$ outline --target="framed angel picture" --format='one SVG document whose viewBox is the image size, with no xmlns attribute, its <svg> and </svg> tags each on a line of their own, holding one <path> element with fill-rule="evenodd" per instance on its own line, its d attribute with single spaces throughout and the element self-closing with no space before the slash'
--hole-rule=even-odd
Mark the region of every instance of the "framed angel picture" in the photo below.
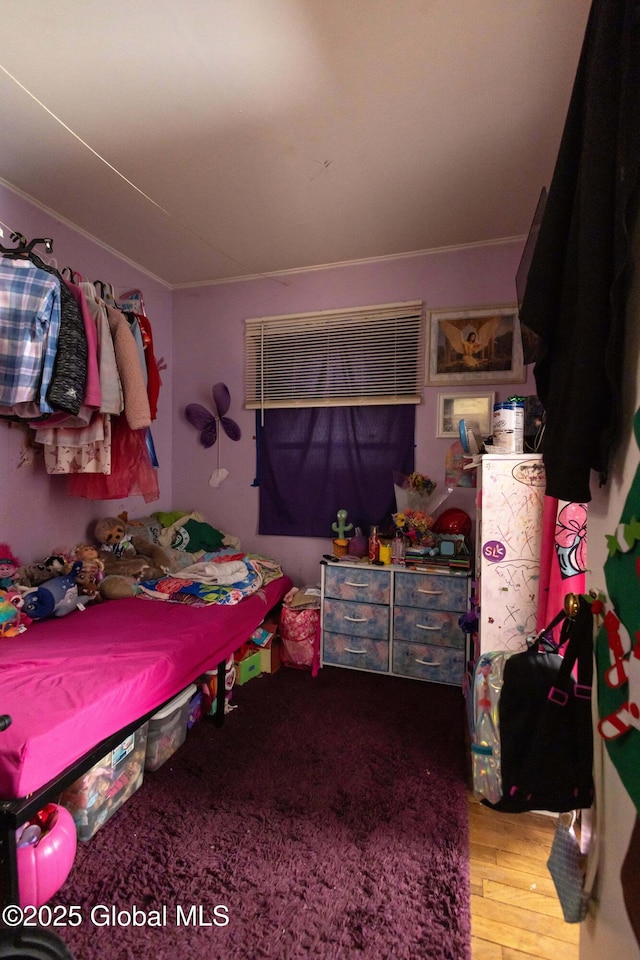
<svg viewBox="0 0 640 960">
<path fill-rule="evenodd" d="M 428 312 L 427 356 L 425 366 L 427 384 L 454 385 L 508 383 L 518 383 L 526 380 L 517 306 L 496 306 L 487 308 L 433 310 Z"/>
</svg>

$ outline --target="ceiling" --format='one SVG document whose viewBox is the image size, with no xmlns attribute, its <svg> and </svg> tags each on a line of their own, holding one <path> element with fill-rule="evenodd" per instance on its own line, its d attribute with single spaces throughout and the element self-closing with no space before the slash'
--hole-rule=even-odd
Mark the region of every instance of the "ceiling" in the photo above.
<svg viewBox="0 0 640 960">
<path fill-rule="evenodd" d="M 526 236 L 541 188 L 550 182 L 588 17 L 591 0 L 142 0 L 0 0 L 0 117 L 0 178 L 170 285 L 179 286 Z"/>
</svg>

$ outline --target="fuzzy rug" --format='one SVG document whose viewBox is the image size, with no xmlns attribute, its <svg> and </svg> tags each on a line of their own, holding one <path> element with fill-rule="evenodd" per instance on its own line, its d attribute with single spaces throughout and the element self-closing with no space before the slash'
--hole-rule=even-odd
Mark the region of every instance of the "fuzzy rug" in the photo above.
<svg viewBox="0 0 640 960">
<path fill-rule="evenodd" d="M 80 843 L 72 874 L 51 905 L 81 905 L 82 924 L 57 930 L 76 960 L 314 960 L 416 960 L 470 960 L 470 922 L 463 699 L 460 689 L 326 667 L 315 680 L 306 672 L 284 668 L 233 690 L 233 709 L 221 730 L 205 720 L 189 731 L 186 744 L 156 772 L 146 774 L 143 785 L 87 843 Z"/>
</svg>

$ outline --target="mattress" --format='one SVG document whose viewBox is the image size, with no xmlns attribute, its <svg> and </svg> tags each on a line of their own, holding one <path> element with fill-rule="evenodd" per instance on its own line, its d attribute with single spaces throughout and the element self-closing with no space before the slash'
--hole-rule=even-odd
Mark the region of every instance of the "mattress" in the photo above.
<svg viewBox="0 0 640 960">
<path fill-rule="evenodd" d="M 205 671 L 213 668 L 243 644 L 269 611 L 291 588 L 291 580 L 283 575 L 235 605 L 194 606 L 136 598 L 101 603 L 58 619 L 54 618 L 32 624 L 19 637 L 0 639 L 0 714 L 10 715 L 12 723 L 0 736 L 0 800 L 20 799 L 38 790 L 105 739 L 167 701 Z"/>
</svg>

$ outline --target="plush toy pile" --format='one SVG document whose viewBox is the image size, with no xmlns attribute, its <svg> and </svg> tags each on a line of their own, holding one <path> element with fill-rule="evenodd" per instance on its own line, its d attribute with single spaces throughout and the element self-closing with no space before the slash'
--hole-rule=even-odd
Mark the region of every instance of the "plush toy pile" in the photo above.
<svg viewBox="0 0 640 960">
<path fill-rule="evenodd" d="M 93 542 L 83 542 L 31 564 L 22 565 L 7 543 L 0 543 L 0 638 L 14 636 L 25 630 L 31 621 L 63 616 L 90 603 L 135 596 L 143 594 L 165 599 L 165 595 L 151 589 L 140 581 L 154 581 L 194 563 L 206 549 L 215 549 L 232 540 L 206 523 L 200 515 L 180 512 L 129 521 L 127 515 L 99 518 L 93 529 Z"/>
</svg>

